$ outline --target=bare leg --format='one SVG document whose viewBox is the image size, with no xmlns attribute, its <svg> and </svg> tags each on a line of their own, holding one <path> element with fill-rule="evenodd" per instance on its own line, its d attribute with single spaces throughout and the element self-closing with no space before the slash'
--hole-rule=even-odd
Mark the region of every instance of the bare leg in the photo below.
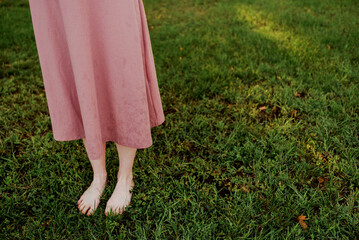
<svg viewBox="0 0 359 240">
<path fill-rule="evenodd" d="M 117 183 L 113 193 L 107 203 L 105 213 L 106 217 L 111 211 L 115 214 L 122 214 L 124 211 L 126 206 L 130 204 L 132 193 L 130 193 L 134 185 L 132 171 L 135 156 L 137 149 L 119 145 L 116 142 L 116 145 L 119 157 L 119 163 L 120 167 L 117 176 Z"/>
<path fill-rule="evenodd" d="M 93 214 L 97 208 L 99 204 L 101 196 L 105 187 L 107 178 L 106 165 L 106 159 L 105 154 L 99 159 L 90 159 L 91 165 L 94 173 L 92 182 L 88 189 L 83 193 L 78 202 L 78 207 L 80 211 L 85 215 L 87 211 L 88 216 Z M 87 149 L 86 141 L 84 137 L 83 139 L 84 144 Z M 106 149 L 106 143 L 102 146 Z"/>
</svg>

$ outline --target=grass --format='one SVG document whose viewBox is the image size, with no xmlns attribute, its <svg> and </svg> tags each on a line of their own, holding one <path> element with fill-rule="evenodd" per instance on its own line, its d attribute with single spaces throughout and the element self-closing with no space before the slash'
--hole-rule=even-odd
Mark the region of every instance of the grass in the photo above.
<svg viewBox="0 0 359 240">
<path fill-rule="evenodd" d="M 53 139 L 29 8 L 27 1 L 1 0 L 0 5 L 1 110 L 0 175 L 1 182 L 0 209 L 0 239 L 83 239 L 310 239 L 355 239 L 359 234 L 359 93 L 359 27 L 359 3 L 354 0 L 285 0 L 187 0 L 179 1 L 157 0 L 144 0 L 163 105 L 166 119 L 164 124 L 152 129 L 154 143 L 151 148 L 138 150 L 133 171 L 135 183 L 133 201 L 122 216 L 104 217 L 105 204 L 115 186 L 118 163 L 116 148 L 112 142 L 107 143 L 107 166 L 109 182 L 95 215 L 90 217 L 84 216 L 76 209 L 77 200 L 92 180 L 91 166 L 81 141 L 57 142 Z M 303 228 L 297 218 L 301 215 L 306 216 L 308 228 Z"/>
</svg>

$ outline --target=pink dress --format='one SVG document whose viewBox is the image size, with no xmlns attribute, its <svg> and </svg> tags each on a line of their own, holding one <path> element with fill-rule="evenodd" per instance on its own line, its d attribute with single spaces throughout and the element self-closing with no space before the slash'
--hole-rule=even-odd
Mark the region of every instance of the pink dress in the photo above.
<svg viewBox="0 0 359 240">
<path fill-rule="evenodd" d="M 29 0 L 32 21 L 49 111 L 54 139 L 58 141 L 67 141 L 85 138 L 88 145 L 87 153 L 90 159 L 98 159 L 104 154 L 102 146 L 104 142 L 112 141 L 125 146 L 141 149 L 152 146 L 151 128 L 162 124 L 165 120 L 158 86 L 155 66 L 145 12 L 142 0 Z"/>
</svg>

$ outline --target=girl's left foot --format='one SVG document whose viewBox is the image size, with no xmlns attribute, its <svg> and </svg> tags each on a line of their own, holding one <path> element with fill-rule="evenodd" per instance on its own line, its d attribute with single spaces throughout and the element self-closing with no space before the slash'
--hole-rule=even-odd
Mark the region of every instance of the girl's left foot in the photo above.
<svg viewBox="0 0 359 240">
<path fill-rule="evenodd" d="M 132 195 L 133 194 L 129 191 L 133 189 L 134 183 L 132 176 L 128 178 L 120 177 L 118 177 L 117 183 L 113 193 L 108 201 L 106 207 L 105 214 L 107 217 L 110 213 L 117 214 L 122 214 L 125 210 L 125 208 L 129 205 L 131 200 Z"/>
</svg>

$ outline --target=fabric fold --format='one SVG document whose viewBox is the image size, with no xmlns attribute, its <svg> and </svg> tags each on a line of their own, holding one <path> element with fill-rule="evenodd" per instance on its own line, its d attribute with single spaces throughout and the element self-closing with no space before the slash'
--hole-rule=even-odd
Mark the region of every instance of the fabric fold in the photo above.
<svg viewBox="0 0 359 240">
<path fill-rule="evenodd" d="M 151 128 L 162 124 L 165 120 L 160 95 L 150 37 L 144 8 L 142 0 L 76 0 L 29 0 L 33 26 L 52 126 L 54 139 L 58 141 L 68 141 L 86 138 L 87 146 L 87 153 L 90 159 L 99 159 L 103 154 L 103 142 L 112 141 L 121 145 L 140 149 L 152 146 Z"/>
</svg>

